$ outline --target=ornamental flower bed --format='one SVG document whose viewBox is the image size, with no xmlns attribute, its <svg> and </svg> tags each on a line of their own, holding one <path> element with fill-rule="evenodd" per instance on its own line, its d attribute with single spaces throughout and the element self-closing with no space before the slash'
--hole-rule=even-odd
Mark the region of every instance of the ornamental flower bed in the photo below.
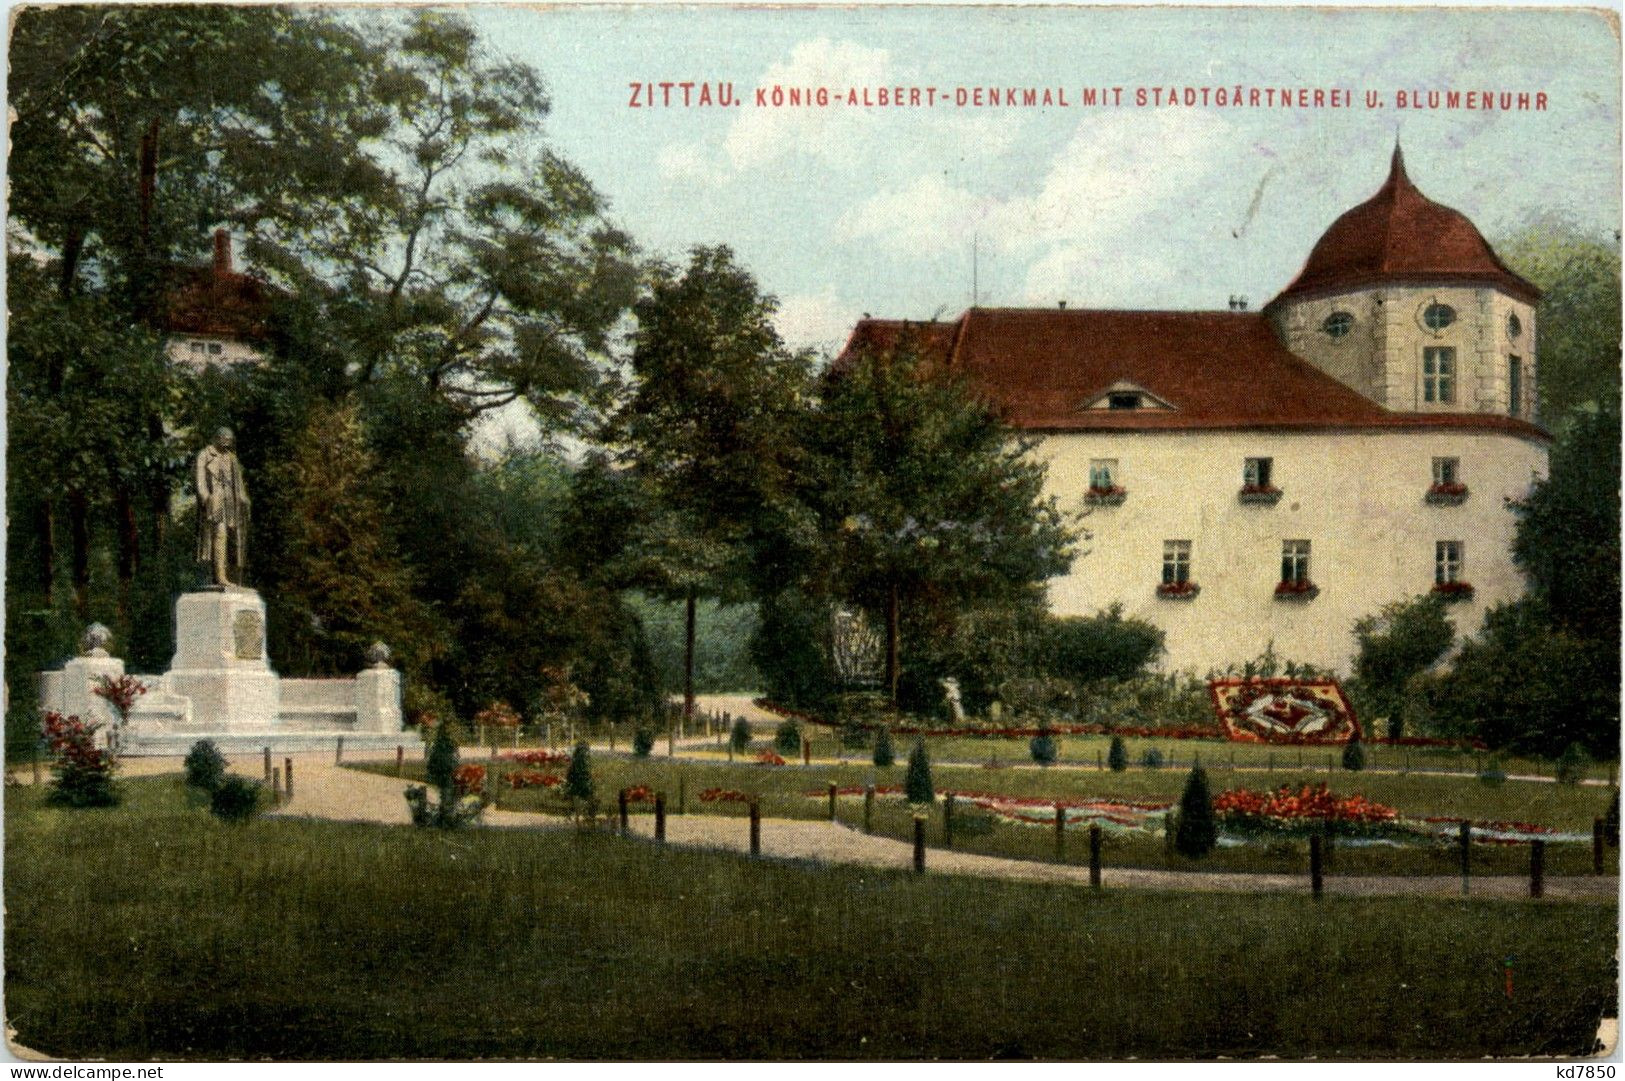
<svg viewBox="0 0 1625 1081">
<path fill-rule="evenodd" d="M 749 804 L 753 801 L 749 794 L 742 791 L 714 787 L 701 792 L 698 798 L 703 803 L 732 803 Z"/>
<path fill-rule="evenodd" d="M 486 768 L 481 764 L 470 763 L 459 766 L 452 775 L 453 786 L 458 796 L 471 795 L 483 795 L 485 790 Z"/>
<path fill-rule="evenodd" d="M 1243 788 L 1225 791 L 1213 798 L 1213 808 L 1221 829 L 1238 834 L 1278 834 L 1299 835 L 1321 831 L 1329 823 L 1337 824 L 1340 832 L 1369 836 L 1384 836 L 1406 831 L 1394 808 L 1368 800 L 1362 795 L 1338 796 L 1323 783 L 1316 786 L 1306 784 L 1296 788 L 1286 785 L 1272 792 L 1260 792 Z"/>
<path fill-rule="evenodd" d="M 782 756 L 771 750 L 764 750 L 755 757 L 758 764 L 769 766 L 784 766 L 787 762 Z"/>
<path fill-rule="evenodd" d="M 655 793 L 649 786 L 640 784 L 626 789 L 626 799 L 628 804 L 637 803 L 644 803 L 653 804 L 655 800 Z"/>
<path fill-rule="evenodd" d="M 1284 678 L 1228 678 L 1208 682 L 1216 714 L 1228 739 L 1235 741 L 1298 745 L 1342 744 L 1361 734 L 1352 706 L 1335 679 L 1299 679 Z"/>
<path fill-rule="evenodd" d="M 538 749 L 506 753 L 499 756 L 500 761 L 518 763 L 535 766 L 556 765 L 567 765 L 572 757 L 568 752 Z"/>
<path fill-rule="evenodd" d="M 531 770 L 512 772 L 506 775 L 510 787 L 514 789 L 533 788 L 539 787 L 551 789 L 562 784 L 562 779 L 555 774 L 547 773 Z"/>
</svg>

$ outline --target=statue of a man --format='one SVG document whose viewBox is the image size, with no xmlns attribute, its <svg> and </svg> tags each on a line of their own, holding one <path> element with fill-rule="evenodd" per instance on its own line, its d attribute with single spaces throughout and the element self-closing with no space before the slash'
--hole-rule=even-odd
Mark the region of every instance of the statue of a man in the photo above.
<svg viewBox="0 0 1625 1081">
<path fill-rule="evenodd" d="M 198 525 L 198 561 L 210 567 L 213 583 L 218 586 L 242 585 L 246 566 L 247 532 L 250 504 L 241 466 L 234 452 L 234 435 L 228 427 L 216 431 L 212 444 L 200 451 L 195 467 Z"/>
</svg>

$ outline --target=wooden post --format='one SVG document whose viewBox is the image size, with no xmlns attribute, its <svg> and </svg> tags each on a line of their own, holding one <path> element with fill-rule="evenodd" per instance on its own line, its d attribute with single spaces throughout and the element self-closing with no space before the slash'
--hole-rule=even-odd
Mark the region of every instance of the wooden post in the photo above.
<svg viewBox="0 0 1625 1081">
<path fill-rule="evenodd" d="M 657 793 L 655 799 L 655 841 L 664 842 L 666 838 L 666 809 L 664 793 Z"/>
<path fill-rule="evenodd" d="M 1471 864 L 1471 825 L 1469 821 L 1463 819 L 1458 826 L 1458 854 L 1460 870 L 1462 881 L 1462 892 L 1465 896 L 1469 891 Z"/>
<path fill-rule="evenodd" d="M 293 761 L 291 757 L 284 757 L 284 786 L 287 799 L 291 801 L 294 794 L 294 774 Z"/>
<path fill-rule="evenodd" d="M 1542 898 L 1544 891 L 1544 842 L 1538 838 L 1531 842 L 1530 861 L 1530 897 L 1535 898 Z"/>
<path fill-rule="evenodd" d="M 266 745 L 263 750 L 264 772 L 264 780 L 267 785 L 271 784 L 273 771 L 271 747 Z"/>
<path fill-rule="evenodd" d="M 675 725 L 668 725 L 668 757 L 674 757 L 675 753 Z"/>
<path fill-rule="evenodd" d="M 1273 774 L 1275 758 L 1274 753 L 1272 750 L 1268 755 L 1267 771 Z"/>
<path fill-rule="evenodd" d="M 1297 754 L 1298 761 L 1297 764 L 1300 771 L 1304 765 L 1303 751 L 1300 745 Z"/>
<path fill-rule="evenodd" d="M 272 774 L 272 787 L 273 805 L 279 805 L 282 801 L 282 776 L 280 768 L 273 767 Z"/>
<path fill-rule="evenodd" d="M 1598 876 L 1604 874 L 1604 820 L 1600 817 L 1596 817 L 1593 822 L 1592 841 L 1593 873 Z"/>
<path fill-rule="evenodd" d="M 686 815 L 686 775 L 679 774 L 679 799 L 678 814 L 682 815 Z"/>
<path fill-rule="evenodd" d="M 828 817 L 830 821 L 836 821 L 837 799 L 838 787 L 836 782 L 832 781 L 827 783 L 828 803 Z"/>
<path fill-rule="evenodd" d="M 1097 771 L 1104 771 L 1105 767 L 1103 754 L 1098 748 L 1096 753 L 1097 761 Z"/>
<path fill-rule="evenodd" d="M 759 857 L 761 850 L 761 820 L 759 800 L 752 799 L 749 806 L 749 815 L 750 853 L 752 857 Z"/>
<path fill-rule="evenodd" d="M 1065 808 L 1058 804 L 1055 807 L 1054 824 L 1054 833 L 1055 855 L 1057 861 L 1065 862 Z"/>
<path fill-rule="evenodd" d="M 1098 890 L 1101 886 L 1102 858 L 1102 830 L 1098 824 L 1091 824 L 1089 833 L 1090 886 Z"/>
<path fill-rule="evenodd" d="M 1326 770 L 1328 774 L 1334 773 L 1333 760 L 1333 755 L 1328 752 Z"/>
<path fill-rule="evenodd" d="M 404 775 L 404 745 L 398 745 L 396 757 L 396 775 L 398 778 Z"/>
<path fill-rule="evenodd" d="M 925 819 L 917 815 L 914 819 L 913 855 L 913 868 L 916 873 L 923 873 L 925 869 Z"/>
<path fill-rule="evenodd" d="M 609 724 L 609 749 L 612 754 L 616 750 L 616 723 L 612 721 Z"/>
<path fill-rule="evenodd" d="M 864 799 L 864 830 L 867 835 L 873 833 L 872 821 L 875 798 L 875 787 L 872 783 L 865 786 Z"/>
<path fill-rule="evenodd" d="M 953 792 L 947 792 L 944 797 L 943 810 L 943 839 L 944 847 L 951 848 L 953 844 L 954 815 L 955 798 Z"/>
<path fill-rule="evenodd" d="M 1323 894 L 1322 843 L 1321 835 L 1315 834 L 1310 836 L 1310 865 L 1311 887 L 1313 897 L 1320 898 Z"/>
<path fill-rule="evenodd" d="M 629 808 L 628 789 L 623 787 L 618 791 L 618 803 L 619 825 L 620 832 L 624 835 L 629 834 Z"/>
<path fill-rule="evenodd" d="M 1229 751 L 1229 768 L 1232 773 L 1235 769 L 1235 753 L 1233 749 Z"/>
<path fill-rule="evenodd" d="M 343 742 L 343 736 L 341 735 L 336 738 L 335 747 L 335 765 L 342 764 Z"/>
<path fill-rule="evenodd" d="M 487 792 L 490 802 L 490 806 L 494 809 L 500 809 L 500 798 L 502 783 L 502 776 L 499 761 L 493 756 L 487 769 L 486 778 Z"/>
<path fill-rule="evenodd" d="M 802 738 L 802 754 L 804 766 L 810 765 L 810 752 L 811 742 L 810 737 L 804 734 Z"/>
<path fill-rule="evenodd" d="M 545 747 L 550 749 L 553 747 L 552 732 L 552 725 L 550 721 L 544 724 L 543 742 Z"/>
</svg>

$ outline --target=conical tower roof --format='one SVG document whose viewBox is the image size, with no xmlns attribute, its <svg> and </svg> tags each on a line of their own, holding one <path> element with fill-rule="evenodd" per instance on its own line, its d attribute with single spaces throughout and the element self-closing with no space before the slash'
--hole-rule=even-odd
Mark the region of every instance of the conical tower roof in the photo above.
<svg viewBox="0 0 1625 1081">
<path fill-rule="evenodd" d="M 1419 191 L 1407 175 L 1401 150 L 1395 145 L 1389 177 L 1371 198 L 1340 216 L 1318 240 L 1300 274 L 1269 306 L 1290 298 L 1387 283 L 1416 284 L 1480 284 L 1498 287 L 1518 298 L 1535 304 L 1541 292 L 1532 284 L 1506 267 L 1467 216 L 1430 200 Z"/>
</svg>

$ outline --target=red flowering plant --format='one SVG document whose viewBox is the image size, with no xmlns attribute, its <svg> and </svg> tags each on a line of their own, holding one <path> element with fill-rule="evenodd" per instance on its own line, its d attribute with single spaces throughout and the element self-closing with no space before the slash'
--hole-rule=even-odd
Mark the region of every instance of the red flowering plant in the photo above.
<svg viewBox="0 0 1625 1081">
<path fill-rule="evenodd" d="M 568 752 L 543 749 L 536 749 L 500 754 L 499 759 L 505 762 L 515 762 L 532 766 L 565 765 L 570 762 L 571 756 Z"/>
<path fill-rule="evenodd" d="M 115 750 L 119 746 L 121 731 L 136 700 L 148 690 L 147 686 L 134 677 L 126 674 L 115 678 L 108 675 L 101 676 L 92 688 L 93 693 L 107 701 L 114 713 L 114 726 L 110 733 L 109 743 Z"/>
<path fill-rule="evenodd" d="M 1296 598 L 1312 598 L 1318 595 L 1319 591 L 1318 586 L 1306 579 L 1295 579 L 1280 581 L 1275 588 L 1274 592 L 1277 597 Z"/>
<path fill-rule="evenodd" d="M 96 746 L 96 734 L 101 725 L 82 721 L 78 716 L 65 717 L 53 711 L 45 714 L 42 723 L 42 737 L 54 757 L 52 790 L 48 798 L 51 803 L 74 807 L 102 807 L 116 805 L 121 798 L 113 783 L 113 774 L 116 764 L 111 752 Z"/>
<path fill-rule="evenodd" d="M 1385 836 L 1414 832 L 1401 824 L 1394 808 L 1366 799 L 1363 795 L 1339 796 L 1322 783 L 1317 786 L 1305 784 L 1297 788 L 1287 784 L 1272 792 L 1260 792 L 1242 788 L 1225 791 L 1212 799 L 1213 809 L 1221 827 L 1231 833 L 1300 835 L 1321 832 L 1330 824 L 1344 835 Z"/>
<path fill-rule="evenodd" d="M 748 804 L 752 802 L 753 797 L 742 791 L 714 787 L 702 791 L 698 797 L 701 802 L 708 803 L 737 803 Z"/>
<path fill-rule="evenodd" d="M 520 724 L 519 714 L 505 702 L 497 700 L 475 714 L 474 721 L 477 725 L 488 728 L 517 729 Z"/>
<path fill-rule="evenodd" d="M 510 788 L 517 789 L 538 787 L 551 789 L 556 787 L 562 783 L 562 779 L 555 774 L 547 773 L 531 770 L 524 770 L 506 774 Z"/>
<path fill-rule="evenodd" d="M 647 785 L 640 784 L 626 788 L 626 798 L 628 803 L 647 803 L 651 804 L 655 802 L 655 792 Z"/>
<path fill-rule="evenodd" d="M 1436 582 L 1431 591 L 1447 600 L 1463 600 L 1471 598 L 1474 592 L 1474 587 L 1469 583 L 1462 581 L 1452 581 L 1448 582 Z"/>
<path fill-rule="evenodd" d="M 755 757 L 758 764 L 770 766 L 783 766 L 787 763 L 783 757 L 772 750 L 768 749 L 761 752 Z"/>
<path fill-rule="evenodd" d="M 1182 599 L 1194 598 L 1200 591 L 1200 586 L 1196 583 L 1191 581 L 1161 582 L 1156 589 L 1156 594 L 1160 597 Z"/>
<path fill-rule="evenodd" d="M 457 797 L 470 795 L 483 796 L 485 792 L 486 770 L 485 765 L 474 763 L 459 765 L 452 775 L 453 786 Z"/>
</svg>

